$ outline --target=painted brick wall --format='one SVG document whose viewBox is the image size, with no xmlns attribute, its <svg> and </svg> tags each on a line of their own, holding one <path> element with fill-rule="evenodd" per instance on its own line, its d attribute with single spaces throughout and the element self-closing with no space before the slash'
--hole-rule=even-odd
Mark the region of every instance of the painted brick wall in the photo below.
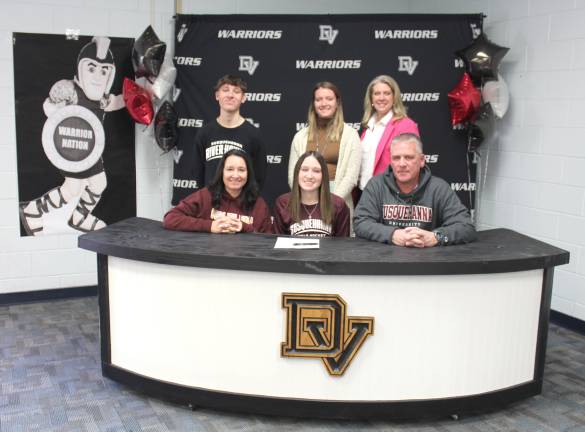
<svg viewBox="0 0 585 432">
<path fill-rule="evenodd" d="M 480 228 L 504 227 L 513 229 L 570 251 L 572 262 L 556 269 L 552 305 L 554 310 L 585 320 L 585 55 L 585 0 L 561 0 L 552 2 L 547 0 L 490 0 L 472 3 L 462 0 L 432 3 L 419 0 L 412 5 L 412 12 L 461 12 L 483 11 L 487 16 L 484 27 L 489 38 L 495 43 L 512 48 L 501 64 L 501 72 L 510 89 L 511 103 L 508 113 L 498 124 L 497 136 L 483 148 L 481 179 L 485 179 L 478 204 Z"/>
<path fill-rule="evenodd" d="M 4 293 L 92 285 L 97 283 L 95 254 L 77 248 L 77 235 L 66 235 L 31 238 L 21 238 L 19 233 L 15 127 L 14 122 L 14 100 L 12 46 L 12 32 L 64 34 L 67 28 L 78 29 L 85 35 L 102 35 L 137 38 L 148 25 L 152 24 L 160 38 L 171 43 L 174 2 L 169 0 L 144 1 L 136 0 L 104 0 L 97 2 L 70 0 L 39 0 L 35 1 L 0 1 L 0 141 L 0 294 Z M 170 204 L 170 180 L 172 169 L 172 160 L 169 155 L 161 156 L 161 152 L 141 125 L 136 128 L 137 201 L 138 215 L 159 219 Z M 40 140 L 30 145 L 41 145 Z"/>
</svg>

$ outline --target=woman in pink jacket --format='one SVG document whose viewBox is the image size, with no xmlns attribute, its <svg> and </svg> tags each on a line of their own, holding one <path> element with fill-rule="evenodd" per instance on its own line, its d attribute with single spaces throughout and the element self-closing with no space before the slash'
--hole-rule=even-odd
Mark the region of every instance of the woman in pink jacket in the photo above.
<svg viewBox="0 0 585 432">
<path fill-rule="evenodd" d="M 360 190 L 364 189 L 370 178 L 385 171 L 390 163 L 390 143 L 394 137 L 403 133 L 413 133 L 420 136 L 417 124 L 407 116 L 401 97 L 400 88 L 394 79 L 386 75 L 380 75 L 373 79 L 367 87 L 364 102 L 364 114 L 361 126 L 362 157 L 361 162 L 360 177 L 358 185 Z"/>
</svg>

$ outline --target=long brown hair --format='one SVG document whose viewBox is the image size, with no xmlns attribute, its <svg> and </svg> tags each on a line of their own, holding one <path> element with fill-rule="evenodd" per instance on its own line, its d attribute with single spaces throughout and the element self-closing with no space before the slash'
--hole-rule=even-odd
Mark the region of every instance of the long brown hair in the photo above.
<svg viewBox="0 0 585 432">
<path fill-rule="evenodd" d="M 242 150 L 238 149 L 232 149 L 224 154 L 217 168 L 214 178 L 208 187 L 212 197 L 212 208 L 219 209 L 221 202 L 221 197 L 225 192 L 225 186 L 223 180 L 223 172 L 227 158 L 231 156 L 236 156 L 242 158 L 245 162 L 247 170 L 247 180 L 243 187 L 238 200 L 244 210 L 249 211 L 253 209 L 257 200 L 259 195 L 258 186 L 255 179 L 255 175 L 252 163 L 248 154 Z"/>
<path fill-rule="evenodd" d="M 375 113 L 372 104 L 372 100 L 373 88 L 376 84 L 383 83 L 387 85 L 391 88 L 393 95 L 393 105 L 391 109 L 393 113 L 392 121 L 394 121 L 407 117 L 406 107 L 404 105 L 402 101 L 401 92 L 397 82 L 391 77 L 387 75 L 379 75 L 372 80 L 367 87 L 364 99 L 364 113 L 361 124 L 365 129 L 370 119 Z"/>
<path fill-rule="evenodd" d="M 313 151 L 307 151 L 300 156 L 296 163 L 294 168 L 293 181 L 288 207 L 293 221 L 297 223 L 301 221 L 301 191 L 298 178 L 301 166 L 304 160 L 311 156 L 317 160 L 321 168 L 322 176 L 322 180 L 319 189 L 319 202 L 321 218 L 325 223 L 332 224 L 332 203 L 329 185 L 329 178 L 327 166 L 324 158 L 319 152 Z"/>
<path fill-rule="evenodd" d="M 344 126 L 344 120 L 341 93 L 336 84 L 326 81 L 316 83 L 313 89 L 311 101 L 308 112 L 308 141 L 314 141 L 317 135 L 318 119 L 314 104 L 315 100 L 315 94 L 318 89 L 322 88 L 331 90 L 335 94 L 337 105 L 336 111 L 332 119 L 328 123 L 326 134 L 327 139 L 332 142 L 337 142 L 341 140 Z"/>
</svg>

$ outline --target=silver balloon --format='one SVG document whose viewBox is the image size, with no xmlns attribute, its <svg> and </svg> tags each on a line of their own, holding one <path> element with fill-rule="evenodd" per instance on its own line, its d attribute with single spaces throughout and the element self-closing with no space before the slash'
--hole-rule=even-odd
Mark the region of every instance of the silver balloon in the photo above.
<svg viewBox="0 0 585 432">
<path fill-rule="evenodd" d="M 159 99 L 163 99 L 166 94 L 170 91 L 173 86 L 176 79 L 177 74 L 177 70 L 172 64 L 168 62 L 164 62 L 156 79 L 152 83 L 148 82 L 145 86 L 150 93 Z"/>
<path fill-rule="evenodd" d="M 501 75 L 498 75 L 498 80 L 488 81 L 484 84 L 481 91 L 483 100 L 486 103 L 490 103 L 494 113 L 500 120 L 504 116 L 508 109 L 510 100 L 510 96 L 508 87 Z"/>
</svg>

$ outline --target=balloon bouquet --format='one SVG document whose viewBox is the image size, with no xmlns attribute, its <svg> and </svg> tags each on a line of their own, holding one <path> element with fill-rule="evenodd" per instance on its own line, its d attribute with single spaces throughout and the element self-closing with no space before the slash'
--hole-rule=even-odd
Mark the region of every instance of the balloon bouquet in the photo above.
<svg viewBox="0 0 585 432">
<path fill-rule="evenodd" d="M 499 46 L 490 41 L 482 32 L 469 46 L 455 52 L 464 62 L 466 70 L 457 85 L 448 94 L 452 125 L 466 126 L 468 147 L 467 158 L 468 177 L 471 182 L 471 175 L 470 154 L 480 156 L 478 149 L 484 140 L 492 136 L 495 128 L 495 118 L 502 118 L 508 109 L 509 101 L 509 94 L 507 86 L 502 77 L 498 73 L 499 63 L 509 50 L 509 48 Z M 479 208 L 472 209 L 472 217 L 477 221 Z M 469 194 L 470 203 L 473 202 L 471 188 Z M 485 184 L 486 177 L 484 173 L 484 179 L 478 186 Z M 487 156 L 485 162 L 485 173 L 487 173 Z"/>
<path fill-rule="evenodd" d="M 176 77 L 177 72 L 171 61 L 165 61 L 166 44 L 158 38 L 152 27 L 148 27 L 134 43 L 132 54 L 132 62 L 136 78 L 145 80 L 144 87 L 131 79 L 125 78 L 123 85 L 123 95 L 126 108 L 133 119 L 138 123 L 148 126 L 154 122 L 154 136 L 157 144 L 166 154 L 176 146 L 178 132 L 177 125 L 178 118 L 177 113 L 172 103 L 164 99 L 171 93 Z M 156 105 L 158 109 L 154 115 Z"/>
<path fill-rule="evenodd" d="M 482 32 L 470 45 L 455 52 L 458 56 L 462 58 L 466 67 L 466 71 L 459 82 L 448 94 L 448 101 L 450 109 L 452 125 L 467 125 L 468 147 L 469 152 L 476 152 L 483 141 L 492 136 L 495 126 L 495 118 L 503 118 L 509 106 L 509 92 L 506 83 L 498 72 L 500 62 L 510 48 L 499 46 L 490 41 Z"/>
</svg>

